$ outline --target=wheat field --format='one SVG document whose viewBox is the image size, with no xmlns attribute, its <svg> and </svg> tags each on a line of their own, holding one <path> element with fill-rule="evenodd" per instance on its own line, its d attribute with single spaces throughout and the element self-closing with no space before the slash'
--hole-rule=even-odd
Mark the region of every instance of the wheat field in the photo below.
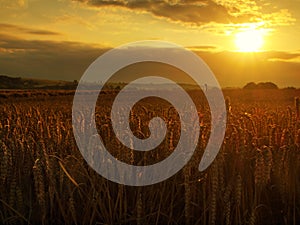
<svg viewBox="0 0 300 225">
<path fill-rule="evenodd" d="M 141 187 L 134 187 L 117 184 L 109 181 L 99 175 L 87 165 L 77 148 L 72 129 L 72 93 L 50 91 L 30 92 L 26 91 L 18 93 L 2 92 L 0 98 L 0 224 L 183 224 L 294 224 L 300 224 L 300 90 L 250 90 L 225 90 L 228 117 L 225 139 L 217 158 L 209 168 L 203 172 L 198 172 L 198 165 L 209 136 L 210 121 L 208 108 L 202 96 L 194 98 L 199 110 L 201 131 L 197 148 L 190 162 L 179 172 L 167 180 L 157 184 Z M 177 144 L 180 131 L 180 124 L 177 114 L 168 103 L 153 99 L 140 106 L 133 109 L 130 118 L 131 127 L 136 136 L 142 138 L 148 136 L 147 121 L 156 114 L 167 120 L 168 132 L 165 139 L 158 149 L 145 154 L 137 153 L 122 146 L 115 138 L 110 124 L 109 111 L 113 93 L 103 93 L 101 105 L 96 116 L 98 132 L 113 155 L 122 161 L 138 165 L 157 162 L 168 156 Z"/>
</svg>

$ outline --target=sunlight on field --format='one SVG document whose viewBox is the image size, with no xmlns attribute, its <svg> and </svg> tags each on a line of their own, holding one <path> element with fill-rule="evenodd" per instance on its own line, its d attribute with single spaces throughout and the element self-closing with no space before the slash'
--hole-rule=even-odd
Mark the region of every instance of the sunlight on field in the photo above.
<svg viewBox="0 0 300 225">
<path fill-rule="evenodd" d="M 201 135 L 196 152 L 190 162 L 177 174 L 165 181 L 158 184 L 144 187 L 133 187 L 116 184 L 108 181 L 94 172 L 85 162 L 76 146 L 72 130 L 71 115 L 72 95 L 68 96 L 63 91 L 57 92 L 53 91 L 32 93 L 24 91 L 27 95 L 1 95 L 0 114 L 0 156 L 1 160 L 0 181 L 0 221 L 9 224 L 38 224 L 51 222 L 57 224 L 95 223 L 108 224 L 281 224 L 299 224 L 299 208 L 300 138 L 299 116 L 300 100 L 293 101 L 294 96 L 299 96 L 299 90 L 248 90 L 228 90 L 223 92 L 227 97 L 228 123 L 226 135 L 221 151 L 211 166 L 205 172 L 199 172 L 197 168 L 204 148 L 208 140 L 210 123 L 208 106 L 203 95 L 190 91 L 190 95 L 195 98 L 201 120 Z M 133 108 L 130 122 L 132 131 L 140 138 L 149 136 L 148 123 L 149 119 L 157 114 L 167 120 L 168 130 L 166 138 L 157 149 L 144 154 L 131 151 L 123 146 L 115 139 L 110 122 L 110 106 L 115 92 L 106 92 L 101 97 L 101 107 L 97 106 L 96 115 L 99 133 L 114 157 L 125 162 L 137 165 L 152 164 L 167 157 L 177 144 L 181 129 L 176 112 L 169 104 L 156 99 L 149 100 L 143 105 Z M 82 129 L 88 129 L 88 121 L 82 121 Z"/>
</svg>

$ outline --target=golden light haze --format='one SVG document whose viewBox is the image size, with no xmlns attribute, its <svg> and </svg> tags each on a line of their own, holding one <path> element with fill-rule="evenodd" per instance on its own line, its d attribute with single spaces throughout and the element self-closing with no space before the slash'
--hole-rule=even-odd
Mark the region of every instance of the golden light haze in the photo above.
<svg viewBox="0 0 300 225">
<path fill-rule="evenodd" d="M 299 40 L 300 32 L 300 1 L 294 0 L 248 0 L 244 1 L 232 0 L 199 0 L 179 1 L 167 0 L 161 1 L 153 0 L 147 1 L 133 0 L 129 1 L 121 0 L 16 0 L 0 0 L 0 59 L 1 65 L 0 74 L 6 74 L 14 76 L 40 77 L 52 79 L 79 79 L 83 72 L 90 63 L 106 49 L 130 42 L 150 39 L 170 41 L 189 48 L 197 52 L 209 65 L 221 81 L 221 86 L 240 86 L 249 81 L 277 80 L 279 86 L 300 86 L 299 76 L 300 66 L 300 44 Z M 259 77 L 255 74 L 250 75 L 246 66 L 243 70 L 247 71 L 247 76 L 237 77 L 237 71 L 230 67 L 230 63 L 238 53 L 243 54 L 255 52 L 258 65 L 253 68 L 259 68 Z M 241 67 L 247 64 L 241 61 Z M 230 80 L 224 78 L 230 75 Z M 263 75 L 262 71 L 270 74 Z M 222 72 L 219 67 L 222 63 Z M 45 67 L 51 68 L 45 71 Z"/>
</svg>

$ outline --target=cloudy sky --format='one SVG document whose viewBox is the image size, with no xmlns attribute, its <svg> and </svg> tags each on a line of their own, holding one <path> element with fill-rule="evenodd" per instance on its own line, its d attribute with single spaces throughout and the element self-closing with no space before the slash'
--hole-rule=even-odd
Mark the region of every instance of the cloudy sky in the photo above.
<svg viewBox="0 0 300 225">
<path fill-rule="evenodd" d="M 0 0 L 0 74 L 15 76 L 49 79 L 70 80 L 79 79 L 89 64 L 108 49 L 130 42 L 142 40 L 162 40 L 176 43 L 192 50 L 202 57 L 211 68 L 223 87 L 234 87 L 241 86 L 248 82 L 273 81 L 282 87 L 291 86 L 300 87 L 300 0 Z"/>
</svg>

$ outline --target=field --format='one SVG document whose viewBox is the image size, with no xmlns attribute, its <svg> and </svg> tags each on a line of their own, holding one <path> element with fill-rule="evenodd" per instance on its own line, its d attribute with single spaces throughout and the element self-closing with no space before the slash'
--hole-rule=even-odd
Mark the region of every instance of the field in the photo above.
<svg viewBox="0 0 300 225">
<path fill-rule="evenodd" d="M 72 128 L 72 91 L 1 91 L 0 99 L 0 224 L 183 224 L 295 224 L 300 224 L 300 103 L 300 90 L 224 90 L 228 112 L 226 135 L 221 149 L 216 159 L 210 167 L 203 172 L 198 172 L 198 165 L 209 136 L 210 121 L 207 103 L 203 95 L 193 91 L 189 93 L 196 104 L 200 115 L 201 127 L 200 137 L 196 151 L 189 163 L 179 172 L 167 180 L 157 184 L 141 187 L 126 186 L 110 182 L 96 173 L 83 159 L 76 145 Z M 107 147 L 113 155 L 122 161 L 138 165 L 150 164 L 166 158 L 177 144 L 180 131 L 180 125 L 176 111 L 166 102 L 151 98 L 132 109 L 131 120 L 132 130 L 143 139 L 149 134 L 147 121 L 156 114 L 163 117 L 167 123 L 168 132 L 165 139 L 158 149 L 143 154 L 134 152 L 121 145 L 115 137 L 110 125 L 109 109 L 116 93 L 108 91 L 100 95 L 101 100 L 96 112 L 98 131 Z"/>
</svg>

